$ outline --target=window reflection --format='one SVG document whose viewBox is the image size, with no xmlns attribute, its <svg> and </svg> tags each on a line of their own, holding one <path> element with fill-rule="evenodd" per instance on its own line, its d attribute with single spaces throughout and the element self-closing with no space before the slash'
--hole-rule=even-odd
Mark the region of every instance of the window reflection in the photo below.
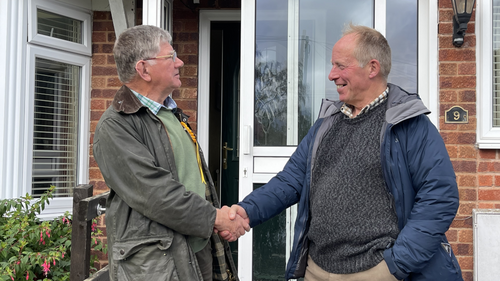
<svg viewBox="0 0 500 281">
<path fill-rule="evenodd" d="M 307 132 L 317 117 L 322 98 L 337 99 L 338 95 L 334 82 L 328 81 L 328 76 L 331 66 L 331 50 L 336 41 L 340 38 L 342 30 L 345 24 L 350 22 L 369 26 L 373 26 L 373 0 L 347 1 L 317 0 L 283 0 L 270 1 L 266 0 L 256 0 L 256 31 L 255 78 L 255 146 L 274 146 L 297 145 Z M 297 141 L 290 143 L 289 132 L 298 135 Z M 291 92 L 289 83 L 296 83 L 295 91 Z M 293 77 L 291 82 L 289 72 L 297 73 L 297 77 Z M 288 99 L 296 99 L 298 104 L 290 103 Z M 294 22 L 298 22 L 298 29 L 291 27 Z M 286 124 L 294 119 L 295 124 Z"/>
</svg>

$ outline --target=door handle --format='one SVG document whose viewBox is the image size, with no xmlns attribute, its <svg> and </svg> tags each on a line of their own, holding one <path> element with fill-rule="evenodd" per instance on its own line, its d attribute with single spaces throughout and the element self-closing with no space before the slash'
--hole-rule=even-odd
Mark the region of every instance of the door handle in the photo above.
<svg viewBox="0 0 500 281">
<path fill-rule="evenodd" d="M 231 148 L 227 146 L 227 142 L 224 142 L 224 144 L 222 148 L 223 150 L 223 168 L 224 170 L 227 169 L 227 151 L 233 151 L 233 148 Z"/>
</svg>

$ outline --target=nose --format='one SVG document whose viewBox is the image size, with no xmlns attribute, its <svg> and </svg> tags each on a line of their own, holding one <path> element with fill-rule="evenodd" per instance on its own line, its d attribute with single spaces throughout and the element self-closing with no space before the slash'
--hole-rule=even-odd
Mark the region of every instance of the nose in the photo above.
<svg viewBox="0 0 500 281">
<path fill-rule="evenodd" d="M 333 81 L 337 79 L 338 77 L 338 73 L 337 69 L 334 64 L 328 76 L 328 79 L 331 81 Z"/>
<path fill-rule="evenodd" d="M 175 63 L 176 68 L 180 68 L 184 66 L 184 62 L 179 58 L 177 56 Z"/>
</svg>

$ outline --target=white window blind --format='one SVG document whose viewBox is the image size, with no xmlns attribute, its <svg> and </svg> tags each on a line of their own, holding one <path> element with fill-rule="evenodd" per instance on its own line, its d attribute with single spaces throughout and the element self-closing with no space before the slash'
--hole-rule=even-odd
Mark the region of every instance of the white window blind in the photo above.
<svg viewBox="0 0 500 281">
<path fill-rule="evenodd" d="M 51 184 L 56 186 L 55 197 L 71 197 L 73 189 L 76 185 L 78 145 L 77 133 L 78 129 L 78 99 L 80 95 L 81 67 L 69 64 L 36 57 L 35 66 L 34 126 L 33 141 L 32 196 L 39 197 Z"/>
<path fill-rule="evenodd" d="M 492 19 L 492 31 L 493 41 L 492 39 L 493 47 L 493 96 L 493 102 L 492 100 L 493 108 L 493 127 L 500 127 L 500 0 L 493 0 Z"/>
</svg>

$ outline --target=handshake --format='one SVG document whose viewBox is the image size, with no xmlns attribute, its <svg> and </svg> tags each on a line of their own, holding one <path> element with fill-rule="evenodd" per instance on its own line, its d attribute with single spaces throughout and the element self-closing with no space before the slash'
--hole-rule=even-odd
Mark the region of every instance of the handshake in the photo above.
<svg viewBox="0 0 500 281">
<path fill-rule="evenodd" d="M 247 215 L 245 210 L 240 206 L 235 204 L 230 207 L 224 205 L 221 209 L 217 209 L 216 219 L 214 226 L 214 232 L 219 234 L 221 238 L 222 238 L 230 242 L 236 241 L 239 237 L 243 235 L 250 230 L 249 219 Z"/>
</svg>

